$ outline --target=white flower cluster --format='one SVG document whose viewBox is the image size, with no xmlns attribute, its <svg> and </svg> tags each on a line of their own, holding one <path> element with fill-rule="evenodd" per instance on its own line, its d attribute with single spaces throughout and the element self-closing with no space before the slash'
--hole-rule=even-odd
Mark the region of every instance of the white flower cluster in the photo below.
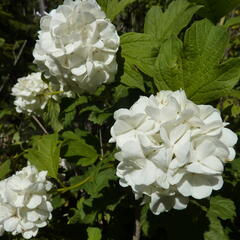
<svg viewBox="0 0 240 240">
<path fill-rule="evenodd" d="M 48 86 L 41 78 L 41 74 L 42 73 L 38 72 L 37 73 L 33 73 L 25 77 L 19 78 L 17 83 L 16 83 L 12 89 L 12 93 L 16 98 L 17 99 L 13 102 L 16 106 L 16 111 L 20 113 L 25 112 L 23 113 L 31 114 L 32 112 L 36 112 L 40 111 L 44 109 L 47 103 L 49 98 L 51 98 L 51 95 L 47 94 L 49 92 L 48 87 Z"/>
<path fill-rule="evenodd" d="M 45 171 L 38 172 L 34 166 L 27 166 L 20 171 L 16 172 L 16 174 L 4 180 L 0 181 L 0 236 L 2 236 L 5 231 L 10 232 L 14 235 L 21 233 L 25 239 L 29 239 L 37 235 L 38 229 L 46 226 L 49 219 L 51 219 L 51 212 L 53 209 L 51 204 L 48 198 L 47 192 L 51 189 L 52 185 L 46 178 L 47 172 Z"/>
<path fill-rule="evenodd" d="M 142 97 L 129 109 L 121 109 L 115 112 L 114 117 L 116 121 L 111 130 L 112 137 L 109 142 L 115 142 L 120 151 L 115 155 L 116 159 L 120 161 L 117 168 L 117 176 L 120 177 L 120 185 L 124 187 L 130 186 L 135 194 L 136 199 L 145 196 L 145 201 L 150 200 L 150 208 L 154 214 L 159 214 L 172 208 L 177 209 L 184 209 L 187 205 L 189 196 L 200 199 L 210 196 L 212 190 L 219 190 L 223 184 L 222 173 L 226 162 L 233 160 L 235 156 L 235 152 L 233 148 L 237 141 L 237 135 L 225 127 L 227 123 L 223 122 L 218 110 L 209 105 L 197 105 L 187 99 L 184 91 L 161 91 L 156 96 Z"/>
<path fill-rule="evenodd" d="M 41 19 L 39 35 L 39 39 L 37 42 L 33 53 L 35 60 L 34 62 L 38 65 L 41 71 L 45 72 L 46 77 L 54 76 L 56 81 L 63 85 L 66 89 L 70 89 L 74 92 L 91 92 L 95 91 L 97 87 L 104 83 L 112 81 L 117 69 L 116 57 L 115 56 L 119 46 L 119 37 L 113 24 L 106 18 L 105 14 L 95 0 L 65 0 L 64 4 L 53 10 Z"/>
</svg>

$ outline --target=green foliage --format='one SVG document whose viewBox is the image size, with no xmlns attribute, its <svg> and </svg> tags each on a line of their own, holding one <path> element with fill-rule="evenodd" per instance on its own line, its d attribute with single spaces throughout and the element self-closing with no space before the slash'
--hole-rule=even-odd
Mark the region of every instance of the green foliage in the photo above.
<svg viewBox="0 0 240 240">
<path fill-rule="evenodd" d="M 220 240 L 218 239 L 225 240 L 230 240 L 230 239 L 225 232 L 223 227 L 220 222 L 217 218 L 209 217 L 210 224 L 209 229 L 210 227 L 210 230 L 204 234 L 204 239 L 207 240 Z"/>
<path fill-rule="evenodd" d="M 58 179 L 58 172 L 60 157 L 60 146 L 58 138 L 58 136 L 55 132 L 55 134 L 40 136 L 34 136 L 32 142 L 32 148 L 28 149 L 27 153 L 23 156 L 29 160 L 31 164 L 35 165 L 38 169 L 39 170 L 46 170 L 48 171 L 48 175 L 53 178 Z"/>
<path fill-rule="evenodd" d="M 240 1 L 238 0 L 190 0 L 190 1 L 195 3 L 204 5 L 204 8 L 199 11 L 199 14 L 204 17 L 206 17 L 210 19 L 216 23 L 216 22 L 220 20 L 220 18 L 224 16 L 228 13 L 235 8 L 240 6 Z"/>
<path fill-rule="evenodd" d="M 240 16 L 236 16 L 238 17 L 234 17 L 229 19 L 225 22 L 224 26 L 229 27 L 231 27 L 235 25 L 239 25 L 240 23 Z"/>
<path fill-rule="evenodd" d="M 159 90 L 162 89 L 175 89 L 183 88 L 186 92 L 189 98 L 198 103 L 204 103 L 215 100 L 222 96 L 227 95 L 238 81 L 240 76 L 239 63 L 240 65 L 240 59 L 235 58 L 219 64 L 222 60 L 226 48 L 228 43 L 228 34 L 224 27 L 215 26 L 207 20 L 203 20 L 194 23 L 190 29 L 186 33 L 183 44 L 178 38 L 174 37 L 162 44 L 159 55 L 156 62 L 157 71 L 154 77 L 154 80 Z"/>
<path fill-rule="evenodd" d="M 101 240 L 102 236 L 101 231 L 99 228 L 93 227 L 88 227 L 87 230 L 88 236 L 88 240 Z"/>
<path fill-rule="evenodd" d="M 146 236 L 148 236 L 150 225 L 148 219 L 147 221 L 147 216 L 149 208 L 149 207 L 146 203 L 146 205 L 142 207 L 140 215 L 140 222 L 142 229 L 143 234 Z"/>
<path fill-rule="evenodd" d="M 208 217 L 210 222 L 209 231 L 204 234 L 205 239 L 208 240 L 215 240 L 219 239 L 228 240 L 230 239 L 226 231 L 222 225 L 220 220 L 219 219 L 220 217 L 223 221 L 228 219 L 233 220 L 233 219 L 236 215 L 235 210 L 236 212 L 236 209 L 233 201 L 229 199 L 218 196 L 215 197 L 212 197 L 210 201 L 210 207 L 207 213 L 207 217 Z"/>
<path fill-rule="evenodd" d="M 0 180 L 2 180 L 4 178 L 10 173 L 11 169 L 10 164 L 11 166 L 11 162 L 9 159 L 7 160 L 0 165 Z"/>
<path fill-rule="evenodd" d="M 99 168 L 92 168 L 91 171 L 91 180 L 84 184 L 82 188 L 93 198 L 98 198 L 102 196 L 101 190 L 109 186 L 109 181 L 112 180 L 116 179 L 115 172 L 116 171 L 112 168 L 103 169 Z"/>
<path fill-rule="evenodd" d="M 143 91 L 145 91 L 144 83 L 144 79 L 142 75 L 139 71 L 133 64 L 131 66 L 127 61 L 124 66 L 124 74 L 121 78 L 121 82 L 125 84 L 130 87 L 134 88 L 138 88 Z"/>
<path fill-rule="evenodd" d="M 63 145 L 63 146 L 66 145 L 67 147 L 66 153 L 63 155 L 66 157 L 75 157 L 75 156 L 79 158 L 77 164 L 83 166 L 88 166 L 92 164 L 97 160 L 98 156 L 98 154 L 93 146 L 89 145 L 81 138 L 72 132 L 68 131 L 70 132 L 64 132 L 63 135 L 64 140 Z"/>
<path fill-rule="evenodd" d="M 125 65 L 128 63 L 130 66 L 135 65 L 143 72 L 148 75 L 151 76 L 153 71 L 154 71 L 154 63 L 159 50 L 159 45 L 158 41 L 154 39 L 151 35 L 147 34 L 135 33 L 126 33 L 121 36 L 121 44 L 122 50 L 121 54 L 125 59 Z"/>
<path fill-rule="evenodd" d="M 233 201 L 229 199 L 219 196 L 215 196 L 210 199 L 210 207 L 207 214 L 209 217 L 213 217 L 220 218 L 223 220 L 227 220 L 228 219 L 233 220 L 233 219 L 236 215 L 236 208 Z"/>
<path fill-rule="evenodd" d="M 68 127 L 74 119 L 76 115 L 77 111 L 77 107 L 82 105 L 88 102 L 88 100 L 86 96 L 81 96 L 78 98 L 66 107 L 63 112 L 64 112 L 63 126 L 66 127 Z"/>
<path fill-rule="evenodd" d="M 145 19 L 144 30 L 144 34 L 136 33 L 127 33 L 122 35 L 121 38 L 122 55 L 125 59 L 125 63 L 124 67 L 127 71 L 128 77 L 124 76 L 124 83 L 131 87 L 137 87 L 144 91 L 142 82 L 140 77 L 137 78 L 138 82 L 132 80 L 132 77 L 129 77 L 128 69 L 135 69 L 134 64 L 143 72 L 148 75 L 152 77 L 155 71 L 154 66 L 161 42 L 165 40 L 172 35 L 177 35 L 188 23 L 191 19 L 193 15 L 201 6 L 196 6 L 191 4 L 186 0 L 180 0 L 172 2 L 167 10 L 163 13 L 160 7 L 156 6 L 152 7 L 147 14 Z M 137 72 L 136 71 L 132 72 L 132 74 Z"/>
<path fill-rule="evenodd" d="M 193 5 L 186 0 L 177 0 L 179 1 L 174 1 L 169 5 L 164 14 L 159 6 L 153 6 L 148 12 L 145 19 L 144 29 L 144 33 L 150 34 L 156 39 L 162 41 L 169 38 L 172 35 L 176 35 L 188 24 L 192 17 L 194 13 L 201 8 L 201 6 Z"/>
<path fill-rule="evenodd" d="M 136 0 L 102 0 L 98 0 L 98 2 L 102 9 L 106 14 L 107 18 L 108 18 L 112 21 L 116 18 L 119 13 L 123 11 L 126 6 L 136 1 Z"/>
<path fill-rule="evenodd" d="M 63 129 L 63 127 L 59 120 L 58 120 L 60 112 L 60 107 L 58 102 L 52 99 L 51 98 L 48 102 L 47 114 L 45 116 L 45 122 L 48 122 L 51 127 L 52 127 L 55 132 L 58 132 Z"/>
</svg>

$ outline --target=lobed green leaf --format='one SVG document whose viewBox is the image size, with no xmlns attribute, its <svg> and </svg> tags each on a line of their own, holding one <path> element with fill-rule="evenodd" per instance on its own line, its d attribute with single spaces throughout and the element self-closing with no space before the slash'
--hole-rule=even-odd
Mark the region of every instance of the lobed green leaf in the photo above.
<svg viewBox="0 0 240 240">
<path fill-rule="evenodd" d="M 34 136 L 32 142 L 32 148 L 28 149 L 26 154 L 24 156 L 29 160 L 32 165 L 36 166 L 39 171 L 44 170 L 48 171 L 48 175 L 53 178 L 58 179 L 57 175 L 58 175 L 59 162 L 60 158 L 60 145 L 58 139 L 58 135 L 59 134 L 55 133 L 53 134 L 41 136 Z"/>
<path fill-rule="evenodd" d="M 88 240 L 101 240 L 102 236 L 101 231 L 101 229 L 94 227 L 88 227 L 87 230 L 88 236 Z"/>
<path fill-rule="evenodd" d="M 185 90 L 190 99 L 197 103 L 204 103 L 215 100 L 222 96 L 229 94 L 240 78 L 240 58 L 231 59 L 225 62 L 221 63 L 228 43 L 228 33 L 225 27 L 220 26 L 216 26 L 206 19 L 195 22 L 185 34 L 184 43 L 183 43 L 177 38 L 173 36 L 162 44 L 156 63 L 156 72 L 154 76 L 154 82 L 159 90 L 166 89 L 176 90 L 182 88 Z"/>
</svg>

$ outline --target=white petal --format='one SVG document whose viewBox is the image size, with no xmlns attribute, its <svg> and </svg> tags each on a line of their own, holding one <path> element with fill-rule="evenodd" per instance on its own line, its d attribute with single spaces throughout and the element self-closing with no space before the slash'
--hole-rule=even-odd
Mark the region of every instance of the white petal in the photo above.
<svg viewBox="0 0 240 240">
<path fill-rule="evenodd" d="M 27 218 L 27 219 L 32 222 L 36 222 L 39 218 L 40 217 L 38 212 L 34 210 L 30 211 L 28 211 L 26 212 Z"/>
<path fill-rule="evenodd" d="M 174 209 L 181 210 L 186 208 L 189 201 L 189 199 L 185 197 L 181 196 L 176 196 L 175 199 L 175 203 L 173 207 Z"/>
<path fill-rule="evenodd" d="M 42 196 L 38 195 L 33 195 L 30 199 L 27 205 L 28 208 L 33 209 L 40 205 L 42 201 Z"/>
<path fill-rule="evenodd" d="M 21 225 L 24 231 L 31 229 L 35 226 L 35 224 L 31 222 L 27 221 L 25 219 L 21 221 Z"/>
<path fill-rule="evenodd" d="M 19 218 L 15 217 L 12 217 L 4 221 L 4 225 L 2 226 L 4 226 L 4 230 L 8 232 L 11 232 L 15 230 L 19 222 Z"/>
<path fill-rule="evenodd" d="M 4 221 L 6 219 L 14 215 L 15 213 L 15 208 L 14 208 L 7 204 L 1 204 L 0 202 L 0 223 Z"/>
<path fill-rule="evenodd" d="M 24 231 L 22 234 L 25 239 L 29 239 L 36 236 L 38 232 L 38 228 L 34 228 L 28 231 Z"/>
<path fill-rule="evenodd" d="M 223 165 L 221 161 L 217 158 L 213 156 L 210 156 L 206 158 L 201 161 L 202 164 L 211 169 L 215 171 L 216 171 L 216 173 L 220 174 L 222 173 L 224 168 L 223 169 Z"/>
<path fill-rule="evenodd" d="M 234 160 L 234 159 L 236 155 L 236 153 L 234 149 L 230 147 L 228 148 L 229 152 L 228 159 L 226 160 L 230 161 Z"/>
<path fill-rule="evenodd" d="M 218 189 L 222 187 L 222 183 L 218 177 L 212 176 L 207 176 L 195 174 L 188 174 L 184 179 L 177 187 L 179 192 L 184 196 L 191 196 L 197 199 L 200 199 L 205 198 L 211 195 L 212 190 Z"/>
<path fill-rule="evenodd" d="M 151 199 L 150 206 L 151 211 L 156 215 L 158 215 L 163 212 L 167 210 L 166 209 L 163 204 L 160 200 L 160 196 L 159 198 L 158 194 L 155 193 L 151 195 Z"/>
<path fill-rule="evenodd" d="M 180 124 L 171 131 L 169 136 L 170 140 L 170 141 L 172 144 L 178 141 L 180 137 L 181 138 L 183 136 L 187 129 L 187 126 L 184 124 Z"/>
<path fill-rule="evenodd" d="M 80 76 L 84 74 L 85 72 L 86 74 L 87 69 L 85 65 L 81 65 L 80 67 L 76 68 L 72 68 L 71 72 L 75 75 L 78 76 Z"/>
<path fill-rule="evenodd" d="M 176 156 L 176 157 L 180 163 L 184 163 L 185 164 L 188 160 L 188 156 L 190 149 L 191 144 L 190 139 L 190 131 L 187 131 L 183 137 L 174 145 L 174 149 L 173 150 Z"/>
<path fill-rule="evenodd" d="M 221 116 L 220 116 L 219 112 L 215 111 L 211 113 L 208 117 L 204 119 L 204 123 L 207 124 L 209 124 L 217 122 L 222 122 Z"/>
<path fill-rule="evenodd" d="M 197 147 L 196 151 L 197 159 L 200 160 L 210 155 L 214 152 L 216 148 L 215 144 L 210 140 L 212 139 L 207 138 L 201 142 Z"/>
<path fill-rule="evenodd" d="M 133 171 L 129 176 L 136 185 L 150 185 L 155 181 L 157 176 L 158 170 L 154 164 L 147 160 L 145 161 L 145 165 L 142 169 Z"/>
<path fill-rule="evenodd" d="M 227 128 L 223 128 L 222 131 L 222 135 L 220 139 L 220 141 L 221 141 L 225 144 L 230 147 L 234 146 L 236 144 L 238 139 L 237 136 L 234 132 Z"/>
</svg>

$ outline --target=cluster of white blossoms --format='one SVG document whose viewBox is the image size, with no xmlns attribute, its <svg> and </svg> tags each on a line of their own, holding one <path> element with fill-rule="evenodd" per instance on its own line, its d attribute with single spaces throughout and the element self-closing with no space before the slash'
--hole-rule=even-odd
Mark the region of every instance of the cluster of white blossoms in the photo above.
<svg viewBox="0 0 240 240">
<path fill-rule="evenodd" d="M 44 109 L 51 95 L 47 93 L 49 93 L 49 88 L 47 84 L 41 79 L 41 74 L 42 73 L 38 72 L 36 73 L 32 73 L 25 77 L 19 78 L 17 83 L 16 83 L 12 89 L 12 93 L 16 98 L 17 99 L 13 102 L 16 106 L 16 111 L 20 113 L 24 113 L 31 114 L 31 113 L 40 111 Z"/>
<path fill-rule="evenodd" d="M 53 209 L 48 197 L 47 192 L 52 188 L 52 184 L 46 180 L 47 171 L 41 171 L 39 173 L 35 167 L 29 165 L 10 177 L 1 181 L 0 182 L 0 236 L 2 236 L 6 230 L 6 232 L 10 232 L 14 235 L 21 233 L 25 239 L 29 239 L 37 235 L 38 229 L 46 226 L 49 219 L 51 219 L 51 212 Z"/>
<path fill-rule="evenodd" d="M 17 112 L 30 114 L 34 112 L 37 113 L 42 111 L 51 97 L 58 101 L 60 100 L 59 96 L 72 97 L 76 93 L 86 92 L 91 93 L 95 91 L 101 84 L 113 81 L 115 75 L 117 70 L 116 55 L 120 42 L 115 26 L 107 19 L 105 14 L 95 0 L 67 0 L 62 4 L 41 19 L 39 35 L 33 54 L 35 59 L 34 62 L 39 66 L 39 70 L 44 73 L 45 77 L 49 79 L 50 84 L 46 84 L 41 78 L 41 72 L 33 73 L 25 77 L 19 78 L 12 90 L 12 95 L 16 96 L 15 104 Z M 63 93 L 56 95 L 49 93 L 49 88 Z"/>
<path fill-rule="evenodd" d="M 51 82 L 47 84 L 42 80 L 40 71 L 35 73 L 32 73 L 25 77 L 19 78 L 17 83 L 13 86 L 12 91 L 12 95 L 16 97 L 14 103 L 16 106 L 16 111 L 20 113 L 24 113 L 29 114 L 42 112 L 45 108 L 47 104 L 49 99 L 53 99 L 59 101 L 63 97 L 71 97 L 73 96 L 72 92 L 68 91 L 63 91 L 63 85 L 57 85 Z"/>
<path fill-rule="evenodd" d="M 59 6 L 41 19 L 39 35 L 39 39 L 36 44 L 33 54 L 35 59 L 34 61 L 45 74 L 46 77 L 54 77 L 59 84 L 63 85 L 65 89 L 70 89 L 74 92 L 80 93 L 85 92 L 93 93 L 101 84 L 112 81 L 117 70 L 116 55 L 120 41 L 115 26 L 107 19 L 105 14 L 95 0 L 65 0 L 63 4 Z"/>
<path fill-rule="evenodd" d="M 206 198 L 211 195 L 212 190 L 219 190 L 223 184 L 222 173 L 226 162 L 233 160 L 235 156 L 235 152 L 233 148 L 237 141 L 237 135 L 225 127 L 227 123 L 223 122 L 218 110 L 209 105 L 197 105 L 186 98 L 185 91 L 180 91 L 161 91 L 156 96 L 142 97 L 129 109 L 121 109 L 115 112 L 114 117 L 116 121 L 111 130 L 112 137 L 109 142 L 115 142 L 120 151 L 115 156 L 120 162 L 117 167 L 117 175 L 120 179 L 120 185 L 124 187 L 130 186 L 135 194 L 136 199 L 145 196 L 144 201 L 150 200 L 150 208 L 155 215 L 171 209 L 184 209 L 187 205 L 189 196 L 198 199 Z"/>
</svg>

